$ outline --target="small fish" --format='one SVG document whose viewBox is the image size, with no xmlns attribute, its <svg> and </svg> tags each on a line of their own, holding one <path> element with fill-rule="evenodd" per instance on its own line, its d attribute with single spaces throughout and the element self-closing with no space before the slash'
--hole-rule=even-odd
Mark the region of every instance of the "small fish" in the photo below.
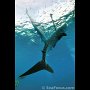
<svg viewBox="0 0 90 90">
<path fill-rule="evenodd" d="M 19 85 L 19 80 L 15 80 L 15 87 L 18 87 Z"/>
</svg>

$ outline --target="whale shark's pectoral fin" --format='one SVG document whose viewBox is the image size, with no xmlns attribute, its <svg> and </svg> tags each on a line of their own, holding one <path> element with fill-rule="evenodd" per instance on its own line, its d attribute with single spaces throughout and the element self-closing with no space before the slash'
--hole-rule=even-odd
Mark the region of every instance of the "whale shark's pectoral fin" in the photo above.
<svg viewBox="0 0 90 90">
<path fill-rule="evenodd" d="M 63 32 L 62 34 L 61 32 L 61 34 L 58 38 L 59 41 L 62 37 L 63 36 L 67 36 L 67 34 Z"/>
<path fill-rule="evenodd" d="M 37 72 L 41 70 L 46 70 L 52 73 L 53 73 L 53 69 L 47 64 L 46 65 L 46 61 L 45 63 L 43 60 L 41 61 L 36 64 L 31 68 L 23 74 L 18 77 L 23 77 Z"/>
<path fill-rule="evenodd" d="M 45 44 L 46 40 L 46 37 L 44 36 L 44 32 L 38 29 L 36 24 L 35 23 L 35 22 L 30 16 L 28 13 L 28 10 L 26 8 L 26 13 L 32 24 L 34 28 L 37 32 L 41 39 Z"/>
</svg>

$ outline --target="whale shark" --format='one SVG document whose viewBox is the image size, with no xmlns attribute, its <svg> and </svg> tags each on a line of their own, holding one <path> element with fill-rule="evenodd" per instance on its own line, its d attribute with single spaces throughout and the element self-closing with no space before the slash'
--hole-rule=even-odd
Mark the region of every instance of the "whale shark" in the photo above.
<svg viewBox="0 0 90 90">
<path fill-rule="evenodd" d="M 37 72 L 43 70 L 45 70 L 51 73 L 54 73 L 54 71 L 50 65 L 46 63 L 46 55 L 49 48 L 54 48 L 55 47 L 57 42 L 60 40 L 62 40 L 60 39 L 64 36 L 68 36 L 67 35 L 64 30 L 66 28 L 67 24 L 65 22 L 60 28 L 56 29 L 54 21 L 52 17 L 53 14 L 50 14 L 51 19 L 55 30 L 55 31 L 47 40 L 46 38 L 42 31 L 42 30 L 39 29 L 35 23 L 35 22 L 30 16 L 28 13 L 28 11 L 26 8 L 26 13 L 28 17 L 29 18 L 31 23 L 33 26 L 35 30 L 36 32 L 37 30 L 37 33 L 40 37 L 43 42 L 44 42 L 44 46 L 42 50 L 42 59 L 28 70 L 24 73 L 19 76 L 19 77 L 23 77 Z"/>
</svg>

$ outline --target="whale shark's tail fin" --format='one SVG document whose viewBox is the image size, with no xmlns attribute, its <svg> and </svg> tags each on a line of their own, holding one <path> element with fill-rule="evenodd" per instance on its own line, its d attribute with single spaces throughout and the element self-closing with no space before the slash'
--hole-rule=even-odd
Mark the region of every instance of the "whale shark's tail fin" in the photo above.
<svg viewBox="0 0 90 90">
<path fill-rule="evenodd" d="M 46 70 L 52 73 L 54 72 L 52 68 L 43 60 L 41 61 L 36 64 L 31 68 L 23 74 L 18 77 L 23 77 L 37 72 L 41 70 Z"/>
</svg>

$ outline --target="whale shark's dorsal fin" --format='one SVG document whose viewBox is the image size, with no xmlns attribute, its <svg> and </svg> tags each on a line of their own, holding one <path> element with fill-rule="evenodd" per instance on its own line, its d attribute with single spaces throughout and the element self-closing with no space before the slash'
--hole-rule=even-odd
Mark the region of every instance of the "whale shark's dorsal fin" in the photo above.
<svg viewBox="0 0 90 90">
<path fill-rule="evenodd" d="M 51 19 L 55 30 L 56 32 L 56 28 L 52 15 L 54 14 L 50 14 Z"/>
<path fill-rule="evenodd" d="M 34 28 L 37 32 L 39 35 L 41 39 L 44 43 L 46 42 L 46 38 L 41 30 L 39 30 L 35 24 L 33 19 L 29 16 L 28 11 L 26 8 L 26 13 L 30 20 Z"/>
</svg>

